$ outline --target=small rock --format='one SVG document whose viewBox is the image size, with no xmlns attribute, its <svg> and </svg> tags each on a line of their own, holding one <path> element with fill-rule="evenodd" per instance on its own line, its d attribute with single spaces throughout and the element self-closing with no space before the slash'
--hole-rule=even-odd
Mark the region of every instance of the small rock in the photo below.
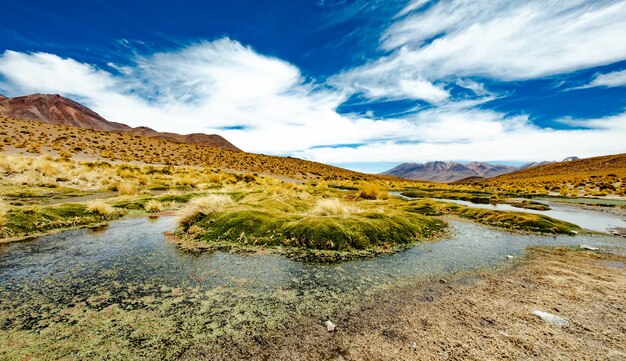
<svg viewBox="0 0 626 361">
<path fill-rule="evenodd" d="M 599 248 L 588 245 L 583 244 L 579 246 L 581 247 L 579 248 L 593 251 L 597 251 Z"/>
<path fill-rule="evenodd" d="M 328 332 L 332 332 L 335 331 L 336 325 L 332 322 L 329 320 L 328 319 L 325 323 L 325 325 L 327 329 Z"/>
<path fill-rule="evenodd" d="M 515 257 L 511 255 L 506 255 L 506 258 L 509 259 L 514 259 Z"/>
<path fill-rule="evenodd" d="M 548 323 L 561 327 L 565 327 L 569 326 L 569 321 L 565 319 L 555 315 L 545 312 L 537 310 L 533 310 L 531 315 L 534 315 L 538 317 L 545 322 Z"/>
<path fill-rule="evenodd" d="M 442 278 L 442 279 L 439 280 L 440 283 L 445 284 L 449 282 L 447 280 Z"/>
<path fill-rule="evenodd" d="M 411 348 L 415 350 L 416 348 L 417 350 L 417 342 L 415 341 L 413 341 L 411 345 Z"/>
</svg>

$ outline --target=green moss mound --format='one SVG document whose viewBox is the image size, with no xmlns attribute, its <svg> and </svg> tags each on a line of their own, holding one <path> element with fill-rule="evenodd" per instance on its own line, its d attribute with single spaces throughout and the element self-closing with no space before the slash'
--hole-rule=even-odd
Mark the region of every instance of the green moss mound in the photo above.
<svg viewBox="0 0 626 361">
<path fill-rule="evenodd" d="M 73 203 L 67 203 L 53 206 L 41 207 L 16 208 L 9 211 L 6 216 L 6 223 L 0 230 L 0 238 L 18 237 L 47 232 L 56 230 L 98 223 L 120 217 L 122 213 L 111 215 L 107 217 L 92 212 L 88 212 L 85 204 Z"/>
<path fill-rule="evenodd" d="M 217 245 L 222 245 L 282 247 L 291 249 L 288 254 L 299 254 L 298 258 L 308 259 L 312 257 L 321 256 L 326 259 L 332 258 L 345 259 L 350 257 L 346 255 L 329 254 L 325 251 L 345 253 L 352 253 L 357 257 L 374 254 L 384 250 L 396 250 L 404 248 L 416 242 L 426 240 L 433 237 L 447 226 L 443 221 L 419 214 L 395 210 L 383 213 L 370 211 L 338 216 L 325 216 L 302 213 L 281 212 L 275 209 L 235 209 L 209 215 L 205 217 L 188 230 L 185 236 Z M 293 250 L 324 251 L 305 254 Z"/>
</svg>

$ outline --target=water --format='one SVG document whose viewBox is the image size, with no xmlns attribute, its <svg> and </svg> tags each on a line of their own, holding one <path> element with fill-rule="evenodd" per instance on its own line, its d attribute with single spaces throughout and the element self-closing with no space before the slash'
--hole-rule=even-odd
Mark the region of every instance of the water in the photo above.
<svg viewBox="0 0 626 361">
<path fill-rule="evenodd" d="M 38 238 L 30 242 L 12 243 L 0 246 L 0 288 L 18 289 L 21 284 L 51 282 L 62 288 L 75 287 L 74 281 L 79 280 L 81 289 L 72 289 L 73 294 L 90 294 L 93 288 L 100 288 L 103 283 L 128 282 L 150 283 L 174 287 L 235 287 L 257 292 L 280 289 L 327 288 L 347 290 L 357 286 L 365 287 L 393 282 L 397 280 L 428 277 L 440 274 L 465 271 L 481 267 L 490 267 L 505 262 L 505 255 L 521 255 L 526 247 L 536 245 L 585 245 L 622 247 L 626 243 L 617 237 L 603 236 L 557 236 L 522 235 L 494 230 L 472 223 L 460 221 L 449 221 L 452 233 L 450 238 L 437 242 L 422 243 L 406 251 L 391 255 L 333 265 L 326 265 L 296 262 L 279 255 L 265 254 L 239 255 L 221 252 L 209 253 L 191 253 L 179 250 L 177 246 L 165 240 L 163 232 L 174 229 L 174 220 L 170 217 L 163 217 L 155 221 L 141 218 L 113 222 L 105 231 L 76 230 Z"/>
<path fill-rule="evenodd" d="M 598 232 L 608 232 L 617 228 L 626 228 L 626 221 L 620 217 L 613 214 L 583 209 L 579 207 L 545 202 L 543 203 L 550 206 L 551 210 L 537 210 L 514 207 L 508 204 L 479 204 L 461 200 L 441 199 L 432 198 L 433 200 L 454 203 L 474 208 L 478 208 L 502 211 L 511 211 L 542 214 L 557 219 L 569 222 L 577 225 L 585 229 Z"/>
<path fill-rule="evenodd" d="M 3 332 L 19 332 L 12 337 L 29 337 L 37 334 L 31 332 L 48 328 L 56 332 L 66 332 L 66 327 L 85 327 L 76 331 L 72 328 L 72 337 L 100 337 L 103 331 L 113 339 L 125 340 L 129 333 L 121 329 L 100 329 L 110 317 L 111 307 L 116 306 L 118 321 L 142 311 L 140 320 L 153 324 L 163 324 L 161 332 L 147 335 L 137 341 L 136 348 L 154 348 L 155 355 L 189 347 L 185 342 L 209 343 L 215 338 L 262 332 L 303 317 L 315 319 L 321 323 L 340 310 L 356 304 L 386 288 L 426 278 L 443 277 L 453 273 L 500 266 L 509 262 L 505 255 L 521 256 L 527 247 L 536 245 L 559 246 L 577 246 L 581 244 L 625 250 L 626 242 L 618 237 L 585 235 L 557 237 L 513 234 L 462 221 L 450 220 L 451 236 L 445 240 L 420 244 L 406 251 L 376 258 L 329 265 L 296 262 L 279 255 L 270 254 L 190 253 L 182 251 L 165 239 L 162 232 L 174 230 L 174 218 L 163 217 L 157 220 L 138 218 L 112 222 L 109 227 L 101 231 L 77 230 L 41 237 L 32 241 L 0 245 L 0 339 Z M 127 327 L 140 327 L 134 317 Z M 46 342 L 39 338 L 33 338 L 34 342 Z M 165 344 L 166 350 L 157 349 Z"/>
</svg>

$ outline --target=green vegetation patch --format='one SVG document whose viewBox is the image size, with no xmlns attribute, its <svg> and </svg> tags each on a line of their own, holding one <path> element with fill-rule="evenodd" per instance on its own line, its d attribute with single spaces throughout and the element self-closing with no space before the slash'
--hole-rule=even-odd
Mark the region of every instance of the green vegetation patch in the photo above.
<svg viewBox="0 0 626 361">
<path fill-rule="evenodd" d="M 283 214 L 250 210 L 248 211 L 225 212 L 207 216 L 196 225 L 205 230 L 199 238 L 205 241 L 220 241 L 235 242 L 242 245 L 284 246 L 320 250 L 343 251 L 364 250 L 372 248 L 392 248 L 398 245 L 407 245 L 431 237 L 438 231 L 442 230 L 445 225 L 442 221 L 421 215 L 401 212 L 391 215 L 380 213 L 363 213 L 346 216 L 308 216 Z"/>
<path fill-rule="evenodd" d="M 484 193 L 469 193 L 463 192 L 441 191 L 411 189 L 401 192 L 401 195 L 411 198 L 437 198 L 458 200 L 467 201 L 478 204 L 488 204 L 495 201 L 495 199 L 491 199 L 492 195 Z"/>
<path fill-rule="evenodd" d="M 433 216 L 438 215 L 455 215 L 464 218 L 473 220 L 486 225 L 513 230 L 552 234 L 566 234 L 571 235 L 580 230 L 579 226 L 543 215 L 531 213 L 499 211 L 493 210 L 468 207 L 451 203 L 439 202 L 428 200 L 416 200 L 411 202 L 405 209 L 407 211 Z"/>
<path fill-rule="evenodd" d="M 45 207 L 19 207 L 8 210 L 5 216 L 5 224 L 0 230 L 0 238 L 10 238 L 30 235 L 68 228 L 99 223 L 120 217 L 123 212 L 117 212 L 107 215 L 89 211 L 85 204 L 71 203 Z"/>
<path fill-rule="evenodd" d="M 414 243 L 433 238 L 447 226 L 443 221 L 417 213 L 396 209 L 396 204 L 375 201 L 347 202 L 337 201 L 337 213 L 322 214 L 310 205 L 314 199 L 305 200 L 296 196 L 291 198 L 269 197 L 263 201 L 257 197 L 243 198 L 254 202 L 229 205 L 218 211 L 207 214 L 192 225 L 186 225 L 178 235 L 188 240 L 199 241 L 219 249 L 234 247 L 245 249 L 256 247 L 266 247 L 279 248 L 294 258 L 321 261 L 332 261 L 363 257 L 400 250 Z M 384 209 L 372 205 L 385 205 Z M 303 204 L 309 204 L 305 210 Z"/>
<path fill-rule="evenodd" d="M 544 211 L 552 209 L 547 205 L 539 202 L 524 200 L 522 201 L 507 201 L 506 203 L 514 207 L 528 209 Z"/>
</svg>

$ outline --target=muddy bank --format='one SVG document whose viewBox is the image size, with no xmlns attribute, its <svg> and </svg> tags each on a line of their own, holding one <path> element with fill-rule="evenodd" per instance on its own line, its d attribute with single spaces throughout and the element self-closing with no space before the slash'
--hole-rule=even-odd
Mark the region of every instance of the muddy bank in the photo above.
<svg viewBox="0 0 626 361">
<path fill-rule="evenodd" d="M 193 345 L 182 358 L 187 360 L 200 359 L 211 354 L 212 358 L 289 359 L 339 359 L 356 360 L 419 359 L 440 360 L 533 359 L 623 360 L 626 354 L 626 280 L 624 276 L 626 259 L 623 255 L 599 254 L 587 251 L 558 249 L 533 248 L 523 263 L 510 270 L 497 273 L 484 273 L 451 281 L 424 282 L 419 287 L 409 286 L 394 288 L 349 313 L 336 316 L 337 332 L 328 333 L 320 320 L 314 320 L 280 332 L 273 332 L 232 347 L 215 349 L 214 345 Z M 568 320 L 569 327 L 561 327 L 546 323 L 530 313 L 534 310 L 548 312 Z"/>
</svg>

